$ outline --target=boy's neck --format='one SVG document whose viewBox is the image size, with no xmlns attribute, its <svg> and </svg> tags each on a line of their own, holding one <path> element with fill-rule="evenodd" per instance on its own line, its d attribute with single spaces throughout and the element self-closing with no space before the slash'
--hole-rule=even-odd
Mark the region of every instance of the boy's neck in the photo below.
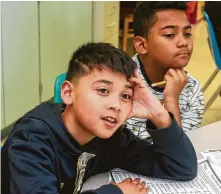
<svg viewBox="0 0 221 194">
<path fill-rule="evenodd" d="M 65 110 L 62 114 L 62 116 L 65 126 L 74 139 L 82 146 L 86 144 L 91 141 L 94 137 L 89 133 L 79 126 L 80 125 L 76 123 L 78 122 L 73 122 L 76 120 L 73 117 L 72 110 L 71 112 L 70 107 L 67 106 Z"/>
<path fill-rule="evenodd" d="M 160 66 L 161 65 L 157 63 L 147 56 L 143 55 L 139 55 L 139 58 L 148 77 L 152 83 L 159 82 L 164 80 L 164 77 L 167 71 L 168 70 L 164 69 Z"/>
</svg>

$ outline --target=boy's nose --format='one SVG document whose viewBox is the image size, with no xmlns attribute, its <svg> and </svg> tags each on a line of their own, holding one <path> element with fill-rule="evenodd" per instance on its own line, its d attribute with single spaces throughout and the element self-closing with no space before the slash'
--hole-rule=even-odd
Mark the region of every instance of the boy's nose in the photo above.
<svg viewBox="0 0 221 194">
<path fill-rule="evenodd" d="M 180 48 L 181 47 L 187 47 L 188 43 L 187 39 L 183 36 L 180 36 L 178 43 L 178 47 Z"/>
<path fill-rule="evenodd" d="M 112 105 L 108 105 L 107 108 L 109 110 L 114 110 L 116 112 L 120 112 L 121 109 L 119 105 L 115 104 L 110 104 Z"/>
<path fill-rule="evenodd" d="M 113 111 L 117 112 L 121 111 L 121 104 L 120 100 L 116 100 L 113 102 L 108 104 L 107 107 L 108 110 L 115 110 Z"/>
</svg>

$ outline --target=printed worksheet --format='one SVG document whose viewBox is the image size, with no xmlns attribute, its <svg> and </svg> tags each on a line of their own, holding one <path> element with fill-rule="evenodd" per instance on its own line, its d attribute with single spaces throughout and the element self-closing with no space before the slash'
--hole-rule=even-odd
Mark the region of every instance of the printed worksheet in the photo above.
<svg viewBox="0 0 221 194">
<path fill-rule="evenodd" d="M 220 166 L 221 166 L 221 150 L 211 149 L 212 150 L 207 150 L 204 152 L 200 152 L 200 153 L 203 157 L 208 159 L 210 163 L 216 164 Z"/>
<path fill-rule="evenodd" d="M 221 150 L 211 149 L 213 150 L 207 150 L 204 152 L 200 152 L 201 155 L 208 160 L 214 170 L 221 181 Z"/>
<path fill-rule="evenodd" d="M 185 182 L 176 181 L 160 179 L 152 178 L 147 177 L 128 172 L 120 169 L 113 169 L 109 174 L 109 180 L 118 183 L 122 181 L 127 178 L 133 178 L 131 179 L 139 178 L 146 183 L 150 190 L 151 191 L 147 194 L 221 194 L 221 180 L 216 174 L 214 170 L 207 159 L 202 159 L 198 164 L 198 174 L 196 178 L 191 181 Z"/>
</svg>

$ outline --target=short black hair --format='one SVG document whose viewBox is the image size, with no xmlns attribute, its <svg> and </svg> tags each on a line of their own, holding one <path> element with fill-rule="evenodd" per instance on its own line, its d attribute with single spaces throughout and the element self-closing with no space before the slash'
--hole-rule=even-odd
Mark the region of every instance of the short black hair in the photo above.
<svg viewBox="0 0 221 194">
<path fill-rule="evenodd" d="M 184 11 L 186 11 L 187 7 L 187 2 L 181 1 L 147 1 L 149 2 L 144 2 L 139 5 L 140 6 L 135 9 L 134 16 L 133 24 L 134 34 L 136 36 L 140 36 L 144 37 L 147 36 L 149 29 L 155 24 L 156 20 L 155 15 L 157 11 L 165 10 L 170 9 L 174 9 Z"/>
<path fill-rule="evenodd" d="M 136 68 L 136 65 L 132 58 L 129 56 L 124 52 L 119 49 L 108 43 L 88 43 L 79 47 L 73 54 L 71 59 L 69 63 L 68 71 L 66 73 L 66 80 L 70 81 L 72 80 L 88 74 L 93 70 L 95 69 L 100 70 L 104 70 L 102 69 L 107 68 L 115 72 L 119 72 L 125 75 L 126 75 L 127 79 L 133 76 L 134 72 Z"/>
</svg>

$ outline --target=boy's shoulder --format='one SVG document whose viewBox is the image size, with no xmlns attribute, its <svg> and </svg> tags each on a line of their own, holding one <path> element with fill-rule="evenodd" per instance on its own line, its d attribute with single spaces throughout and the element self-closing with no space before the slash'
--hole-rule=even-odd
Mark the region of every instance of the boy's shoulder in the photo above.
<svg viewBox="0 0 221 194">
<path fill-rule="evenodd" d="M 186 88 L 190 89 L 195 90 L 195 89 L 200 90 L 202 89 L 200 82 L 194 77 L 189 73 L 187 71 L 186 74 L 187 72 L 188 82 L 184 88 L 185 89 Z"/>
<path fill-rule="evenodd" d="M 20 119 L 19 120 L 14 126 L 8 138 L 11 140 L 11 143 L 27 142 L 27 143 L 31 141 L 33 136 L 37 136 L 41 139 L 47 139 L 50 135 L 49 131 L 49 127 L 44 122 L 40 120 L 35 118 L 24 117 Z"/>
<path fill-rule="evenodd" d="M 132 58 L 136 63 L 139 69 L 140 67 L 139 63 L 140 64 L 138 57 L 138 53 L 133 56 L 132 57 Z"/>
<path fill-rule="evenodd" d="M 56 114 L 56 106 L 59 106 L 57 105 L 53 105 L 52 103 L 44 102 L 37 106 L 33 109 L 28 112 L 16 122 L 8 138 L 12 138 L 14 142 L 15 141 L 21 139 L 22 137 L 27 141 L 31 140 L 30 139 L 33 134 L 38 136 L 41 138 L 46 138 L 50 136 L 50 132 L 51 128 L 55 128 L 55 124 L 56 125 L 58 129 L 58 124 L 60 123 L 59 118 Z"/>
<path fill-rule="evenodd" d="M 133 56 L 132 57 L 132 58 L 135 62 L 137 66 L 137 69 L 142 79 L 146 81 L 143 74 L 141 70 L 141 65 L 138 57 L 138 53 Z M 146 82 L 147 84 L 147 86 L 149 86 L 147 82 Z"/>
<path fill-rule="evenodd" d="M 187 72 L 188 81 L 184 88 L 183 89 L 179 97 L 179 101 L 181 112 L 184 110 L 185 112 L 189 108 L 195 103 L 201 103 L 199 104 L 203 105 L 203 94 L 201 85 L 199 81 L 190 74 Z"/>
</svg>

